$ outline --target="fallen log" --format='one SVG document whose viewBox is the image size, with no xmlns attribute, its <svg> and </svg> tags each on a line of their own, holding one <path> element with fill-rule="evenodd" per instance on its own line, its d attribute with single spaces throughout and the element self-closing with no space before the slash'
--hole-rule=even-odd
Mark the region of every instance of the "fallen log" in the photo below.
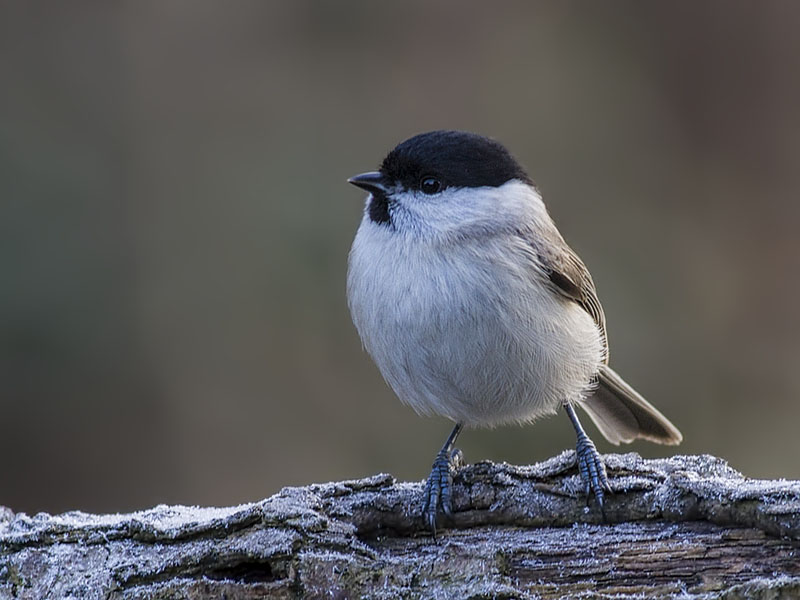
<svg viewBox="0 0 800 600">
<path fill-rule="evenodd" d="M 0 598 L 204 599 L 307 598 L 645 598 L 800 598 L 800 482 L 746 479 L 722 460 L 711 456 L 682 456 L 647 461 L 635 454 L 605 455 L 613 494 L 606 498 L 605 519 L 594 503 L 587 508 L 572 450 L 533 466 L 519 466 L 482 462 L 464 467 L 455 478 L 454 515 L 442 523 L 436 541 L 428 534 L 419 512 L 423 484 L 397 482 L 389 475 L 285 489 L 262 502 L 222 508 L 162 506 L 130 514 L 95 515 L 78 512 L 52 516 L 0 513 Z"/>
</svg>

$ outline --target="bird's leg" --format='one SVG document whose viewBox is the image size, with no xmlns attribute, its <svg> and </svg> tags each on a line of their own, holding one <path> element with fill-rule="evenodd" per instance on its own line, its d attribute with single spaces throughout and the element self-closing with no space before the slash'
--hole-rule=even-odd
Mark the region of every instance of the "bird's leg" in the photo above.
<svg viewBox="0 0 800 600">
<path fill-rule="evenodd" d="M 431 472 L 427 481 L 424 492 L 424 499 L 423 514 L 434 536 L 436 535 L 436 522 L 440 509 L 447 515 L 452 515 L 453 476 L 456 470 L 463 463 L 463 456 L 460 450 L 452 448 L 463 427 L 462 423 L 457 423 L 433 463 Z"/>
<path fill-rule="evenodd" d="M 584 430 L 573 407 L 569 404 L 565 404 L 565 409 L 572 423 L 577 435 L 576 458 L 579 471 L 587 497 L 587 505 L 592 493 L 595 497 L 604 516 L 605 516 L 603 505 L 605 492 L 612 492 L 608 481 L 604 463 L 594 444 Z"/>
</svg>

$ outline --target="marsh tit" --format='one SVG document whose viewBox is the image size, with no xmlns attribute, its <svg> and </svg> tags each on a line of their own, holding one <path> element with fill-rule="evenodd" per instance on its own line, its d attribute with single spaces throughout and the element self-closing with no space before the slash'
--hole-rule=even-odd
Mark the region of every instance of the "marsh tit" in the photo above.
<svg viewBox="0 0 800 600">
<path fill-rule="evenodd" d="M 582 407 L 608 441 L 615 444 L 640 438 L 663 444 L 678 444 L 683 438 L 677 428 L 608 366 L 608 346 L 604 314 L 588 269 L 558 232 L 533 181 L 503 145 L 489 138 L 461 131 L 434 131 L 415 136 L 394 147 L 377 170 L 352 177 L 348 182 L 370 193 L 349 256 L 347 295 L 352 318 L 364 346 L 397 396 L 419 413 L 445 416 L 456 424 L 435 460 L 425 488 L 423 514 L 434 534 L 439 513 L 452 513 L 452 479 L 461 455 L 453 446 L 463 427 L 486 427 L 529 422 L 564 408 L 577 433 L 576 463 L 588 499 L 593 494 L 602 510 L 604 494 L 610 490 L 603 460 L 579 422 L 574 406 Z"/>
</svg>

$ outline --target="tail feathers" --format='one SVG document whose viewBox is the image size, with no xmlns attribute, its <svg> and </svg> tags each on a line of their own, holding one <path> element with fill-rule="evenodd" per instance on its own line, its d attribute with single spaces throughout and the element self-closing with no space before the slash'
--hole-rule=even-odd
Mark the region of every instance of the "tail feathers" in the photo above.
<svg viewBox="0 0 800 600">
<path fill-rule="evenodd" d="M 599 372 L 597 389 L 585 400 L 580 404 L 606 439 L 613 444 L 617 445 L 621 442 L 629 443 L 638 438 L 662 444 L 675 445 L 682 441 L 682 434 L 674 425 L 630 386 L 615 372 L 607 366 L 603 366 Z"/>
</svg>

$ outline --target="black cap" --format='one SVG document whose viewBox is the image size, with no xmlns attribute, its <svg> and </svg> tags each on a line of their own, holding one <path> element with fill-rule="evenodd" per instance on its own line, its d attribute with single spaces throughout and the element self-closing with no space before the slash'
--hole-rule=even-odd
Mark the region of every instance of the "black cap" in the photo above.
<svg viewBox="0 0 800 600">
<path fill-rule="evenodd" d="M 444 130 L 438 130 L 417 135 L 401 143 L 388 154 L 382 163 L 380 171 L 387 183 L 398 183 L 407 189 L 419 189 L 423 178 L 433 177 L 440 181 L 443 187 L 497 187 L 513 179 L 519 179 L 533 186 L 533 181 L 505 147 L 491 138 L 468 132 Z"/>
</svg>

